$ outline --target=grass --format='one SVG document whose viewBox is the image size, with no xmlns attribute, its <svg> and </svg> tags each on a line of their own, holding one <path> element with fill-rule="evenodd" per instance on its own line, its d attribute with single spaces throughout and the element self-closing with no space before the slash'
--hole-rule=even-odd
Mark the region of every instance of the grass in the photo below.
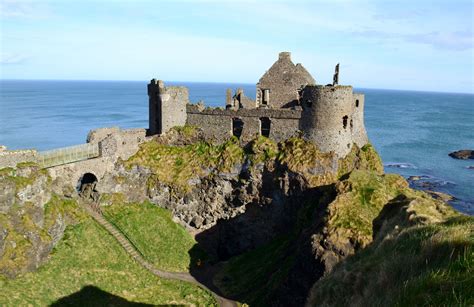
<svg viewBox="0 0 474 307">
<path fill-rule="evenodd" d="M 297 258 L 297 250 L 294 244 L 303 229 L 309 226 L 312 222 L 311 216 L 317 205 L 315 202 L 304 206 L 299 210 L 297 220 L 295 226 L 286 234 L 278 237 L 266 244 L 243 254 L 232 258 L 228 261 L 220 272 L 215 276 L 214 281 L 223 292 L 233 297 L 238 297 L 239 301 L 254 306 L 265 306 L 272 297 L 275 292 L 288 275 Z"/>
<path fill-rule="evenodd" d="M 188 271 L 191 265 L 192 267 L 198 259 L 204 260 L 206 255 L 195 248 L 196 242 L 188 232 L 181 226 L 173 222 L 171 212 L 150 203 L 146 202 L 140 204 L 124 204 L 116 203 L 110 206 L 103 207 L 106 218 L 119 228 L 132 242 L 135 246 L 145 257 L 159 269 L 170 271 Z"/>
<path fill-rule="evenodd" d="M 94 292 L 95 297 L 79 297 L 75 305 L 88 305 L 91 301 L 112 303 L 107 299 L 107 295 L 114 295 L 133 302 L 155 304 L 216 305 L 214 298 L 206 291 L 191 284 L 175 281 L 161 279 L 148 272 L 131 259 L 117 242 L 104 230 L 90 218 L 86 218 L 83 222 L 74 226 L 69 226 L 62 241 L 55 248 L 50 256 L 50 260 L 36 272 L 25 274 L 13 280 L 0 279 L 0 305 L 15 306 L 40 305 L 49 305 L 61 298 L 81 292 L 84 287 L 93 286 L 101 290 Z"/>
<path fill-rule="evenodd" d="M 302 174 L 307 180 L 310 187 L 315 187 L 332 183 L 336 181 L 336 175 L 332 168 L 335 157 L 334 153 L 324 153 L 319 150 L 315 144 L 297 137 L 293 137 L 279 144 L 279 151 L 277 159 L 278 159 L 279 163 L 287 165 L 290 171 L 296 172 Z"/>
<path fill-rule="evenodd" d="M 220 172 L 229 172 L 238 164 L 248 161 L 254 166 L 260 163 L 277 163 L 287 166 L 290 171 L 302 174 L 311 188 L 336 182 L 339 177 L 350 172 L 354 169 L 360 169 L 369 170 L 381 173 L 383 169 L 380 158 L 373 147 L 369 144 L 360 149 L 355 145 L 347 158 L 338 160 L 334 153 L 323 153 L 312 143 L 301 138 L 293 137 L 279 143 L 263 136 L 259 136 L 251 142 L 248 147 L 243 149 L 237 138 L 233 137 L 221 144 L 216 145 L 201 141 L 189 145 L 179 146 L 172 146 L 152 141 L 141 144 L 138 152 L 123 163 L 128 168 L 139 165 L 150 168 L 154 175 L 149 178 L 148 186 L 154 186 L 158 181 L 167 184 L 175 188 L 179 192 L 187 192 L 191 189 L 190 180 L 197 178 L 208 177 Z M 178 133 L 189 134 L 196 130 L 192 127 L 176 128 Z"/>
<path fill-rule="evenodd" d="M 129 168 L 136 165 L 144 166 L 150 168 L 154 174 L 154 180 L 162 182 L 178 188 L 179 190 L 186 191 L 190 189 L 189 180 L 193 178 L 207 176 L 214 170 L 225 172 L 230 170 L 237 163 L 242 162 L 243 154 L 243 150 L 235 137 L 220 145 L 215 145 L 200 141 L 194 144 L 183 146 L 172 146 L 160 144 L 153 141 L 141 144 L 138 152 L 125 162 L 125 166 Z"/>
<path fill-rule="evenodd" d="M 354 143 L 351 149 L 351 152 L 348 153 L 346 157 L 339 159 L 338 178 L 340 178 L 350 173 L 354 169 L 370 171 L 374 172 L 380 175 L 384 172 L 383 165 L 380 157 L 373 146 L 369 143 L 360 148 Z"/>
<path fill-rule="evenodd" d="M 323 306 L 341 306 L 345 305 L 360 306 L 372 305 L 383 306 L 470 306 L 474 305 L 474 217 L 458 216 L 450 218 L 445 222 L 426 225 L 418 225 L 407 228 L 398 235 L 375 243 L 337 266 L 333 272 L 318 282 L 313 289 L 310 302 L 314 305 Z M 383 288 L 383 296 L 379 290 Z"/>
<path fill-rule="evenodd" d="M 290 267 L 294 260 L 294 255 L 288 255 L 288 249 L 294 235 L 289 235 L 278 238 L 269 243 L 249 252 L 243 254 L 230 259 L 223 269 L 215 276 L 215 282 L 223 292 L 232 296 L 239 298 L 239 301 L 252 305 L 263 305 L 271 297 L 272 293 L 288 273 Z"/>
<path fill-rule="evenodd" d="M 337 197 L 329 207 L 328 222 L 328 232 L 336 231 L 340 233 L 344 232 L 348 235 L 361 246 L 365 246 L 372 241 L 372 222 L 379 214 L 385 204 L 398 195 L 408 190 L 408 185 L 404 179 L 399 175 L 391 174 L 380 176 L 372 172 L 362 171 L 353 171 L 348 178 L 336 185 L 339 192 Z"/>
</svg>

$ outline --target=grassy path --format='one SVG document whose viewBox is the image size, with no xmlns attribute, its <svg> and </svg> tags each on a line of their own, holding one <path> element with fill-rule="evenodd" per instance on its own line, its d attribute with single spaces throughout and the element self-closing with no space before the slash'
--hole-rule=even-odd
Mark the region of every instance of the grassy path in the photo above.
<svg viewBox="0 0 474 307">
<path fill-rule="evenodd" d="M 197 280 L 188 272 L 171 272 L 157 269 L 154 265 L 147 261 L 137 250 L 131 243 L 125 235 L 121 232 L 101 214 L 96 205 L 83 204 L 83 206 L 88 213 L 109 233 L 113 236 L 131 257 L 143 267 L 153 274 L 161 278 L 173 279 L 192 283 L 202 287 L 214 295 L 220 306 L 225 307 L 237 306 L 237 302 L 222 297 Z"/>
</svg>

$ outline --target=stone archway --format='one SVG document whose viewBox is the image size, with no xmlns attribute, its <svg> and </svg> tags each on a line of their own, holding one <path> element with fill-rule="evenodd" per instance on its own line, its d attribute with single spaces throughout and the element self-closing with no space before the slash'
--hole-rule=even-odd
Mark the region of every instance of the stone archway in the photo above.
<svg viewBox="0 0 474 307">
<path fill-rule="evenodd" d="M 83 175 L 80 179 L 78 183 L 78 192 L 79 196 L 85 200 L 96 202 L 99 200 L 99 194 L 97 190 L 96 191 L 96 186 L 98 181 L 97 177 L 92 173 L 88 172 Z"/>
</svg>

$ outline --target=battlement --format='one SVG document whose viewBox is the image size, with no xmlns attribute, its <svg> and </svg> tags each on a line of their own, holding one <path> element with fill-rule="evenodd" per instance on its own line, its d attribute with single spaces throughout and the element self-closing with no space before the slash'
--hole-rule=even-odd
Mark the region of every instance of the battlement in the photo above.
<svg viewBox="0 0 474 307">
<path fill-rule="evenodd" d="M 353 87 L 349 85 L 339 85 L 339 64 L 337 65 L 332 84 L 319 86 L 303 65 L 291 62 L 291 52 L 280 52 L 278 59 L 260 79 L 256 86 L 256 99 L 252 100 L 244 94 L 243 89 L 237 89 L 234 96 L 229 88 L 226 93 L 225 108 L 215 108 L 205 107 L 203 103 L 189 104 L 189 93 L 185 87 L 166 87 L 163 81 L 152 80 L 148 86 L 148 92 L 150 99 L 150 134 L 164 133 L 174 126 L 190 125 L 201 127 L 204 135 L 209 141 L 222 142 L 234 135 L 245 143 L 260 135 L 280 141 L 296 135 L 302 135 L 308 140 L 319 146 L 322 151 L 333 151 L 339 156 L 345 156 L 350 150 L 353 143 L 361 147 L 367 143 L 367 137 L 364 125 L 364 94 L 353 93 Z"/>
</svg>

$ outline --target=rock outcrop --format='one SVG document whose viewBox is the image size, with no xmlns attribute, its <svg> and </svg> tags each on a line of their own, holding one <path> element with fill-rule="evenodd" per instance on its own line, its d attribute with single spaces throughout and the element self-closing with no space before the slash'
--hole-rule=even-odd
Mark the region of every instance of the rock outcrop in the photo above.
<svg viewBox="0 0 474 307">
<path fill-rule="evenodd" d="M 73 200 L 67 200 L 54 194 L 52 190 L 52 182 L 46 171 L 42 170 L 34 163 L 21 163 L 15 168 L 5 168 L 0 170 L 0 274 L 9 277 L 14 277 L 21 273 L 35 270 L 47 257 L 55 245 L 61 239 L 67 225 L 75 222 L 80 215 Z"/>
<path fill-rule="evenodd" d="M 453 152 L 452 152 L 448 155 L 451 157 L 457 159 L 461 159 L 465 160 L 470 159 L 474 159 L 474 150 L 461 150 Z"/>
</svg>

